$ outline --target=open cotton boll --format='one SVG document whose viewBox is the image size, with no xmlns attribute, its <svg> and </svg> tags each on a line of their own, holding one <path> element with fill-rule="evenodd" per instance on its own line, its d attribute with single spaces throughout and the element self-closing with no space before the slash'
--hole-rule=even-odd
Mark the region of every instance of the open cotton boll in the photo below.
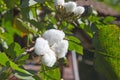
<svg viewBox="0 0 120 80">
<path fill-rule="evenodd" d="M 36 39 L 35 46 L 34 45 L 35 53 L 38 55 L 42 55 L 46 54 L 49 50 L 50 48 L 47 40 L 44 39 L 40 37 Z"/>
<path fill-rule="evenodd" d="M 51 67 L 55 64 L 56 60 L 56 58 L 55 53 L 51 50 L 49 50 L 49 53 L 43 55 L 41 60 L 43 64 L 49 67 Z"/>
<path fill-rule="evenodd" d="M 51 46 L 55 43 L 57 43 L 61 41 L 61 39 L 62 41 L 65 36 L 64 32 L 56 29 L 49 29 L 51 30 L 47 30 L 43 35 L 43 37 L 47 40 L 48 40 L 50 46 Z"/>
<path fill-rule="evenodd" d="M 62 5 L 64 4 L 64 0 L 54 0 L 55 6 Z"/>
<path fill-rule="evenodd" d="M 76 15 L 80 15 L 84 13 L 85 9 L 84 7 L 80 6 L 79 6 L 75 8 L 74 13 Z"/>
<path fill-rule="evenodd" d="M 76 8 L 77 4 L 74 2 L 69 1 L 69 2 L 64 3 L 64 7 L 67 13 L 70 12 L 70 13 L 74 12 L 75 8 Z"/>
<path fill-rule="evenodd" d="M 66 57 L 65 56 L 68 50 L 68 41 L 67 40 L 63 40 L 60 42 L 55 44 L 51 47 L 54 52 L 55 52 L 57 57 L 60 58 Z"/>
</svg>

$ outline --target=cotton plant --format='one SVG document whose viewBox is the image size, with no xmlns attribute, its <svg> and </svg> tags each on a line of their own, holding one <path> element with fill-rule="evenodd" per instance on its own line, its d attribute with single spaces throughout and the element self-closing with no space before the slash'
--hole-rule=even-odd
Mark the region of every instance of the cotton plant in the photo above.
<svg viewBox="0 0 120 80">
<path fill-rule="evenodd" d="M 40 56 L 41 56 L 41 60 L 42 64 L 43 64 L 49 67 L 53 67 L 57 60 L 61 58 L 64 58 L 66 56 L 68 49 L 68 41 L 63 39 L 65 38 L 65 33 L 63 31 L 55 29 L 52 29 L 45 31 L 42 36 L 43 37 L 38 37 L 36 40 L 34 48 L 35 49 L 35 53 Z"/>
<path fill-rule="evenodd" d="M 50 67 L 54 66 L 54 65 L 57 61 L 58 59 L 63 58 L 66 56 L 68 49 L 68 45 L 69 45 L 67 40 L 63 39 L 65 38 L 65 33 L 63 31 L 55 29 L 48 29 L 50 30 L 46 30 L 41 37 L 37 38 L 36 41 L 34 48 L 35 48 L 35 53 L 40 56 L 41 56 L 41 60 L 42 64 L 46 65 L 46 66 Z M 77 6 L 76 2 L 70 1 L 66 2 L 63 0 L 54 0 L 54 4 L 56 9 L 56 16 L 60 19 L 57 21 L 61 20 L 60 21 L 64 20 L 62 21 L 66 20 L 67 22 L 72 21 L 76 19 L 79 19 L 84 12 L 85 14 L 85 8 L 82 6 Z"/>
<path fill-rule="evenodd" d="M 85 8 L 82 6 L 77 6 L 76 2 L 70 1 L 66 2 L 63 0 L 54 0 L 55 4 L 55 7 L 58 13 L 57 14 L 58 18 L 61 20 L 65 20 L 69 21 L 69 20 L 73 19 L 73 20 L 79 17 L 85 12 Z"/>
</svg>

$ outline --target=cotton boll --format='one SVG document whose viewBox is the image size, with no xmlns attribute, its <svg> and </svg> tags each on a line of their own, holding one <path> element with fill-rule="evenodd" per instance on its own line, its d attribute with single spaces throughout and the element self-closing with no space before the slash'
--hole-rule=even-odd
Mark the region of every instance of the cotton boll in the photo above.
<svg viewBox="0 0 120 80">
<path fill-rule="evenodd" d="M 62 5 L 64 4 L 64 0 L 54 0 L 55 6 Z"/>
<path fill-rule="evenodd" d="M 36 39 L 36 42 L 34 47 L 35 49 L 35 53 L 38 55 L 42 55 L 46 54 L 49 50 L 50 48 L 47 40 L 44 39 L 40 37 Z"/>
<path fill-rule="evenodd" d="M 80 6 L 79 6 L 75 8 L 74 13 L 76 15 L 80 15 L 84 13 L 85 9 L 84 7 Z"/>
<path fill-rule="evenodd" d="M 49 67 L 51 67 L 55 64 L 56 60 L 56 58 L 55 53 L 51 50 L 49 50 L 49 53 L 45 54 L 42 56 L 42 60 L 41 60 L 43 64 Z"/>
<path fill-rule="evenodd" d="M 75 2 L 70 2 L 72 1 L 64 3 L 64 7 L 67 13 L 70 12 L 70 13 L 74 12 L 74 11 L 76 7 L 77 6 Z"/>
<path fill-rule="evenodd" d="M 43 37 L 47 40 L 48 40 L 50 46 L 51 46 L 55 43 L 57 43 L 61 41 L 61 39 L 62 41 L 65 36 L 64 32 L 59 30 L 53 29 L 49 29 L 51 30 L 47 30 L 43 35 Z"/>
<path fill-rule="evenodd" d="M 55 52 L 57 57 L 60 58 L 66 57 L 65 56 L 68 50 L 68 41 L 66 40 L 62 40 L 62 41 L 56 44 L 55 44 L 51 47 L 54 52 Z"/>
</svg>

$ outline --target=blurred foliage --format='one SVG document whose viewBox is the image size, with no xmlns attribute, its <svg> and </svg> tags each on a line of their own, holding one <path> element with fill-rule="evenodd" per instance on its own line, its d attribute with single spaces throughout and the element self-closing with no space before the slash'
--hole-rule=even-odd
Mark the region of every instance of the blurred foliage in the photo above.
<svg viewBox="0 0 120 80">
<path fill-rule="evenodd" d="M 99 1 L 103 2 L 112 7 L 118 11 L 120 12 L 120 7 L 119 9 L 120 4 L 120 0 L 96 0 Z"/>
<path fill-rule="evenodd" d="M 120 65 L 119 61 L 120 63 L 119 59 L 120 55 L 120 30 L 118 26 L 114 25 L 108 25 L 106 26 L 102 26 L 104 27 L 100 29 L 95 35 L 93 39 L 93 41 L 95 45 L 96 49 L 95 60 L 95 66 L 98 71 L 102 73 L 106 76 L 108 80 L 119 80 L 120 78 L 120 74 L 119 69 L 120 71 L 119 67 Z M 96 44 L 100 44 L 98 45 L 96 47 Z"/>
</svg>

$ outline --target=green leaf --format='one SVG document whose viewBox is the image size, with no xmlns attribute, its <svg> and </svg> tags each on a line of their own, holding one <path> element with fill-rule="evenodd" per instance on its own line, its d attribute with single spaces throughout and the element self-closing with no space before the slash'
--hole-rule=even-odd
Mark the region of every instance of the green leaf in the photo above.
<svg viewBox="0 0 120 80">
<path fill-rule="evenodd" d="M 15 58 L 21 55 L 24 51 L 23 48 L 22 50 L 19 44 L 14 42 L 15 43 L 10 44 L 9 47 L 6 52 L 10 57 Z"/>
<path fill-rule="evenodd" d="M 78 53 L 82 55 L 83 53 L 83 47 L 81 45 L 71 41 L 69 41 L 69 50 L 74 50 Z"/>
<path fill-rule="evenodd" d="M 4 66 L 9 66 L 13 69 L 20 72 L 25 74 L 32 75 L 32 74 L 27 71 L 23 69 L 18 67 L 18 65 L 17 65 L 13 62 L 9 60 L 9 59 L 5 53 L 0 53 L 0 64 Z"/>
<path fill-rule="evenodd" d="M 22 80 L 41 80 L 40 76 L 36 74 L 37 72 L 32 70 L 28 71 L 35 75 L 32 76 L 27 74 L 20 73 L 22 72 L 14 71 L 14 76 Z"/>
<path fill-rule="evenodd" d="M 0 0 L 0 6 L 1 4 L 0 12 L 5 11 L 7 8 L 3 0 Z"/>
<path fill-rule="evenodd" d="M 24 61 L 29 58 L 29 54 L 25 55 L 23 55 L 20 59 L 20 61 Z"/>
<path fill-rule="evenodd" d="M 90 28 L 93 34 L 96 32 L 97 32 L 98 28 L 97 29 L 97 24 L 96 23 L 92 23 Z"/>
<path fill-rule="evenodd" d="M 9 66 L 13 69 L 20 72 L 25 74 L 32 75 L 32 74 L 25 70 L 19 67 L 17 67 L 19 66 L 14 63 L 15 62 L 9 61 Z"/>
<path fill-rule="evenodd" d="M 90 26 L 86 26 L 85 25 L 84 30 L 90 37 L 93 37 L 92 30 L 91 32 Z"/>
<path fill-rule="evenodd" d="M 36 80 L 41 80 L 40 76 L 39 75 L 35 75 L 32 77 Z"/>
<path fill-rule="evenodd" d="M 42 65 L 40 75 L 42 78 L 42 80 L 60 80 L 60 69 L 58 68 L 50 68 L 43 66 Z"/>
<path fill-rule="evenodd" d="M 16 21 L 15 26 L 14 26 L 16 30 L 16 33 L 19 34 L 18 31 L 21 32 L 25 33 L 29 33 L 29 31 L 28 27 L 21 19 L 17 18 Z"/>
<path fill-rule="evenodd" d="M 0 64 L 4 66 L 6 66 L 6 64 L 9 60 L 5 53 L 0 53 Z"/>
<path fill-rule="evenodd" d="M 46 1 L 45 4 L 49 9 L 54 10 L 54 4 L 51 4 L 54 2 L 50 1 Z"/>
<path fill-rule="evenodd" d="M 36 31 L 35 31 L 22 20 L 23 19 L 17 18 L 16 21 L 16 28 L 20 31 L 24 33 L 36 33 Z"/>
<path fill-rule="evenodd" d="M 9 33 L 8 34 L 7 32 L 3 34 L 4 38 L 3 36 L 4 41 L 6 41 L 9 46 L 12 42 L 14 42 L 13 38 L 13 34 Z M 10 30 L 11 30 L 11 29 L 10 28 Z"/>
<path fill-rule="evenodd" d="M 71 36 L 67 36 L 67 39 L 70 41 L 77 42 L 75 43 L 80 43 L 80 41 L 77 37 Z"/>
<path fill-rule="evenodd" d="M 103 22 L 107 24 L 115 20 L 115 18 L 111 16 L 107 16 L 109 17 L 105 17 L 103 20 Z"/>
<path fill-rule="evenodd" d="M 16 77 L 23 80 L 36 80 L 30 75 L 25 74 L 15 71 L 15 74 L 14 72 L 15 77 Z"/>
<path fill-rule="evenodd" d="M 72 29 L 74 29 L 74 26 L 70 24 L 67 26 L 67 27 L 70 32 Z"/>
<path fill-rule="evenodd" d="M 13 21 L 13 11 L 12 10 L 8 11 L 4 14 L 3 18 L 4 17 L 3 19 L 2 17 L 2 27 L 6 29 L 4 30 L 7 32 L 3 33 L 4 39 L 7 43 L 8 45 L 12 43 L 13 41 L 14 36 L 13 38 L 14 34 Z"/>
<path fill-rule="evenodd" d="M 100 23 L 99 20 L 100 22 L 100 17 L 96 16 L 91 16 L 87 19 L 91 22 L 96 23 Z"/>
<path fill-rule="evenodd" d="M 2 26 L 6 28 L 8 32 L 12 32 L 7 28 L 12 27 L 13 27 L 13 22 L 14 18 L 13 14 L 14 14 L 12 10 L 8 10 L 10 11 L 7 11 L 4 15 L 2 19 Z"/>
<path fill-rule="evenodd" d="M 30 8 L 30 12 L 31 11 L 34 18 L 37 19 L 38 15 L 37 16 L 37 11 L 36 10 L 38 9 L 34 8 Z M 29 15 L 30 15 L 30 14 L 29 13 Z"/>
<path fill-rule="evenodd" d="M 21 55 L 20 58 L 19 56 L 16 62 L 17 64 L 21 65 L 26 62 L 24 61 L 26 60 L 29 58 L 29 54 L 25 55 Z"/>
</svg>

